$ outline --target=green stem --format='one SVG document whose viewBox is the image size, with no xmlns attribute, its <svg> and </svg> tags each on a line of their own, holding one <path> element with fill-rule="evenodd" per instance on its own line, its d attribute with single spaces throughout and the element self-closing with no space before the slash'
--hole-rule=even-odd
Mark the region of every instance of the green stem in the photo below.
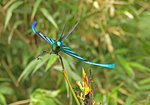
<svg viewBox="0 0 150 105">
<path fill-rule="evenodd" d="M 80 103 L 72 87 L 67 75 L 66 74 L 65 69 L 63 63 L 62 57 L 59 55 L 60 61 L 61 59 L 61 63 L 63 70 L 62 71 L 64 76 L 65 76 L 66 79 L 70 89 L 72 93 L 77 104 L 78 105 L 80 105 Z"/>
</svg>

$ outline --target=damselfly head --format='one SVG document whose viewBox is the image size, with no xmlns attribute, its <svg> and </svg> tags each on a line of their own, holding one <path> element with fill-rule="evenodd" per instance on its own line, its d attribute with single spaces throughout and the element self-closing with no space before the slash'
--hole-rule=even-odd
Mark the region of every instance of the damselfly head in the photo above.
<svg viewBox="0 0 150 105">
<path fill-rule="evenodd" d="M 55 41 L 53 45 L 52 46 L 52 50 L 57 53 L 59 52 L 62 46 L 62 42 L 59 41 Z"/>
<path fill-rule="evenodd" d="M 61 46 L 62 43 L 60 41 L 56 41 L 56 43 L 58 47 Z"/>
</svg>

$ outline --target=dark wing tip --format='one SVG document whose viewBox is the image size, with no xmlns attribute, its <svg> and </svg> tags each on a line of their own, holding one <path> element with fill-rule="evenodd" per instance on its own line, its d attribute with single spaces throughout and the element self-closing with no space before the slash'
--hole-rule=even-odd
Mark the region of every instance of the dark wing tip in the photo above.
<svg viewBox="0 0 150 105">
<path fill-rule="evenodd" d="M 68 37 L 77 26 L 79 24 L 79 20 L 68 32 L 60 39 L 63 41 Z"/>
</svg>

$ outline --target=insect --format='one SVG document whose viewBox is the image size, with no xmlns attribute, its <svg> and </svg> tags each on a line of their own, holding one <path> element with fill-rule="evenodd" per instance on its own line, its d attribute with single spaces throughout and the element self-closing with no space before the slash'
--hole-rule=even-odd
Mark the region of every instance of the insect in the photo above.
<svg viewBox="0 0 150 105">
<path fill-rule="evenodd" d="M 32 24 L 32 28 L 33 32 L 41 38 L 43 39 L 50 44 L 51 44 L 52 48 L 52 51 L 42 51 L 37 57 L 37 59 L 41 59 L 39 58 L 43 53 L 56 54 L 60 56 L 59 53 L 61 51 L 69 55 L 82 61 L 88 64 L 99 66 L 109 68 L 113 68 L 116 66 L 113 64 L 105 64 L 95 63 L 87 60 L 83 58 L 78 55 L 73 51 L 70 49 L 70 47 L 64 45 L 63 42 L 70 34 L 76 27 L 78 25 L 78 21 L 63 37 L 63 34 L 65 29 L 65 25 L 59 39 L 57 40 L 52 39 L 44 35 L 40 32 L 38 32 L 35 30 L 35 26 L 37 23 L 35 20 Z"/>
</svg>

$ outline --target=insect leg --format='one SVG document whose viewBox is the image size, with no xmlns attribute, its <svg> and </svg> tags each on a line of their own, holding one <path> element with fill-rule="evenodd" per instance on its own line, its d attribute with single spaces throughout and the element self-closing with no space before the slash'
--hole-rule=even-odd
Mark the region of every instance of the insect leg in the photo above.
<svg viewBox="0 0 150 105">
<path fill-rule="evenodd" d="M 58 55 L 61 62 L 62 68 L 63 68 L 62 72 L 65 72 L 65 70 L 62 58 L 60 54 L 56 54 Z"/>
<path fill-rule="evenodd" d="M 53 52 L 51 51 L 47 51 L 43 50 L 36 58 L 38 59 L 36 60 L 41 60 L 43 59 L 39 57 L 44 53 L 53 54 Z"/>
</svg>

